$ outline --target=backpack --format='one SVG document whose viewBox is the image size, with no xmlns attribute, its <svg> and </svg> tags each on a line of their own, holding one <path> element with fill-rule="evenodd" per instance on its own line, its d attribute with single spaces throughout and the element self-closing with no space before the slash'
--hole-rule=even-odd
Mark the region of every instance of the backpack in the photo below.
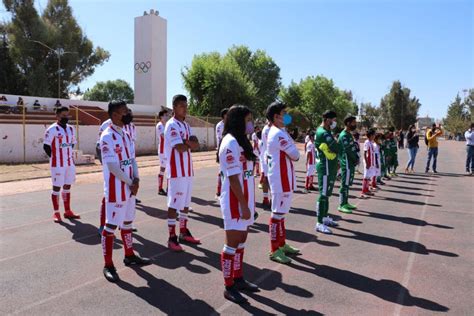
<svg viewBox="0 0 474 316">
<path fill-rule="evenodd" d="M 424 139 L 425 145 L 428 146 L 428 140 L 427 136 L 428 130 L 425 134 Z"/>
</svg>

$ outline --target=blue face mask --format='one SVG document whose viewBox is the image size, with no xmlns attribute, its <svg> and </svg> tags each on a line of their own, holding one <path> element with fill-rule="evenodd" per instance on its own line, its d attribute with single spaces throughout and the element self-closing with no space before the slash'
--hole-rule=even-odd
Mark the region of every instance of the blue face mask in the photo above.
<svg viewBox="0 0 474 316">
<path fill-rule="evenodd" d="M 246 121 L 246 129 L 245 133 L 248 134 L 252 134 L 254 131 L 254 125 L 252 121 L 248 121 L 247 123 Z"/>
<path fill-rule="evenodd" d="M 292 120 L 292 116 L 290 114 L 286 113 L 283 116 L 283 124 L 286 126 L 290 124 L 291 124 Z"/>
</svg>

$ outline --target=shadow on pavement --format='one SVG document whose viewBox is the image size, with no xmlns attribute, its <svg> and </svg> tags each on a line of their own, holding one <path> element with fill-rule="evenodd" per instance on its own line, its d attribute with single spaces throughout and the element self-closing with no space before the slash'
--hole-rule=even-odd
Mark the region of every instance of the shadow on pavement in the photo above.
<svg viewBox="0 0 474 316">
<path fill-rule="evenodd" d="M 446 312 L 450 308 L 424 298 L 412 296 L 407 288 L 403 287 L 400 283 L 390 280 L 383 279 L 377 280 L 346 270 L 342 270 L 337 268 L 325 265 L 319 265 L 299 257 L 297 257 L 293 260 L 303 265 L 290 264 L 295 269 L 314 274 L 318 276 L 342 285 L 363 292 L 371 294 L 384 300 L 405 306 L 416 306 L 427 310 L 436 311 L 441 311 Z M 398 301 L 402 294 L 404 299 L 400 302 Z"/>
<path fill-rule="evenodd" d="M 67 220 L 62 220 L 64 221 L 59 224 L 69 230 L 72 234 L 71 238 L 77 242 L 86 245 L 97 245 L 101 243 L 98 233 L 98 228 L 92 224 L 84 223 L 75 219 L 69 220 L 72 224 L 68 223 Z"/>
<path fill-rule="evenodd" d="M 440 250 L 430 249 L 418 242 L 408 241 L 404 242 L 393 238 L 379 236 L 351 230 L 340 227 L 336 227 L 333 231 L 333 235 L 335 236 L 363 241 L 375 244 L 393 247 L 405 252 L 411 252 L 424 255 L 429 255 L 430 253 L 449 257 L 458 257 L 457 254 Z M 342 231 L 353 234 L 352 236 L 340 234 L 336 233 L 336 231 Z"/>
<path fill-rule="evenodd" d="M 443 225 L 439 224 L 432 224 L 427 222 L 423 220 L 418 219 L 409 217 L 401 217 L 393 215 L 387 214 L 383 214 L 365 211 L 363 210 L 357 210 L 352 214 L 356 215 L 375 218 L 392 221 L 399 222 L 406 224 L 418 226 L 431 226 L 444 229 L 453 229 L 453 227 Z M 364 214 L 359 214 L 361 213 L 366 213 Z"/>
<path fill-rule="evenodd" d="M 370 197 L 370 199 L 383 200 L 408 204 L 419 205 L 424 205 L 436 207 L 442 207 L 442 205 L 438 204 L 432 204 L 419 201 L 412 200 L 408 200 L 390 197 L 380 197 L 376 195 L 372 197 Z M 377 194 L 381 192 L 376 193 Z"/>
</svg>

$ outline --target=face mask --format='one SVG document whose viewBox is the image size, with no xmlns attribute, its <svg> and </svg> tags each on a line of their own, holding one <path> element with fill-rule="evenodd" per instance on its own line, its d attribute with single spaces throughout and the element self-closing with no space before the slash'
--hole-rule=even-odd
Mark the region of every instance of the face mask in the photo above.
<svg viewBox="0 0 474 316">
<path fill-rule="evenodd" d="M 414 129 L 410 130 L 414 133 L 416 130 Z"/>
<path fill-rule="evenodd" d="M 351 125 L 350 128 L 351 131 L 354 131 L 355 130 L 357 126 L 355 125 Z"/>
<path fill-rule="evenodd" d="M 130 113 L 125 114 L 127 115 L 122 116 L 122 119 L 121 120 L 124 125 L 126 125 L 130 124 L 133 120 L 133 115 Z"/>
<path fill-rule="evenodd" d="M 248 134 L 252 134 L 254 131 L 254 125 L 252 121 L 248 121 L 247 123 L 246 121 L 246 128 L 245 133 Z"/>
<path fill-rule="evenodd" d="M 330 126 L 331 129 L 335 129 L 337 125 L 337 122 L 335 121 L 333 121 Z"/>
<path fill-rule="evenodd" d="M 69 119 L 70 118 L 64 117 L 62 118 L 61 118 L 59 123 L 61 124 L 59 125 L 66 125 L 68 123 Z"/>
<path fill-rule="evenodd" d="M 291 124 L 292 120 L 292 116 L 290 114 L 286 113 L 283 116 L 283 123 L 285 126 Z"/>
</svg>

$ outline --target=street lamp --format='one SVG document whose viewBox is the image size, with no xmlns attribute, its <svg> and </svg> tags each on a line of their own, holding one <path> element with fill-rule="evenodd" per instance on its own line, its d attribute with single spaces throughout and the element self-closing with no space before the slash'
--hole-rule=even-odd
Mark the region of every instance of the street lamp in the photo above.
<svg viewBox="0 0 474 316">
<path fill-rule="evenodd" d="M 58 98 L 60 98 L 61 94 L 60 95 L 61 87 L 60 79 L 61 60 L 61 56 L 67 54 L 77 54 L 77 52 L 74 52 L 64 51 L 64 49 L 60 48 L 54 49 L 52 48 L 40 41 L 34 40 L 30 40 L 28 41 L 34 42 L 41 45 L 54 53 L 55 53 L 58 59 Z"/>
</svg>

